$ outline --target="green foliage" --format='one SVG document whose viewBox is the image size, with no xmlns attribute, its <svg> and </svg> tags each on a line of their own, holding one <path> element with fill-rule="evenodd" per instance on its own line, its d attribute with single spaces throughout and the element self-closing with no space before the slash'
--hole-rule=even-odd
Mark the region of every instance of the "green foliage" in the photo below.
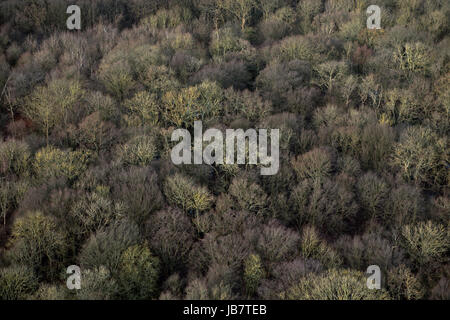
<svg viewBox="0 0 450 320">
<path fill-rule="evenodd" d="M 76 115 L 75 108 L 80 106 L 81 100 L 84 94 L 84 90 L 79 81 L 73 80 L 57 79 L 50 82 L 47 87 L 40 86 L 35 89 L 30 96 L 26 98 L 23 108 L 24 113 L 34 122 L 40 131 L 46 135 L 47 141 L 50 133 L 55 126 L 65 126 L 75 120 L 72 118 Z"/>
<path fill-rule="evenodd" d="M 127 42 L 123 43 L 119 43 L 117 50 L 117 59 L 125 58 L 128 65 L 125 70 L 135 79 L 143 79 L 140 77 L 148 75 L 149 69 L 156 65 L 167 64 L 174 51 L 180 47 L 192 45 L 192 41 L 189 41 L 191 36 L 181 33 L 169 33 L 166 39 L 167 43 L 158 45 L 146 44 L 137 44 L 130 49 L 128 46 Z"/>
<path fill-rule="evenodd" d="M 392 160 L 392 164 L 399 169 L 402 176 L 406 181 L 414 181 L 419 184 L 431 189 L 438 190 L 443 186 L 447 185 L 448 181 L 448 170 L 445 165 L 445 160 L 448 156 L 447 140 L 446 137 L 440 137 L 430 129 L 422 127 L 408 127 L 402 133 L 399 141 L 395 146 Z"/>
<path fill-rule="evenodd" d="M 112 300 L 117 298 L 119 291 L 119 287 L 116 280 L 112 278 L 110 272 L 103 266 L 99 266 L 101 267 L 85 270 L 82 274 L 82 284 L 81 289 L 76 291 L 76 297 L 81 300 Z"/>
<path fill-rule="evenodd" d="M 221 104 L 223 100 L 223 93 L 219 86 L 213 82 L 204 82 L 199 85 L 174 91 L 167 91 L 162 100 L 164 107 L 163 112 L 163 116 L 166 122 L 171 125 L 186 127 L 193 127 L 194 121 L 199 120 L 205 121 L 215 119 L 218 117 L 221 112 Z"/>
<path fill-rule="evenodd" d="M 52 178 L 64 177 L 71 181 L 75 180 L 79 176 L 86 170 L 90 159 L 91 153 L 85 150 L 69 151 L 63 151 L 52 146 L 48 146 L 38 151 L 35 155 L 33 166 L 36 176 L 40 181 Z"/>
<path fill-rule="evenodd" d="M 68 291 L 67 287 L 62 285 L 57 285 L 41 284 L 36 292 L 33 294 L 32 299 L 39 300 L 63 300 L 68 299 L 68 294 L 67 296 Z"/>
<path fill-rule="evenodd" d="M 133 138 L 125 144 L 119 147 L 118 152 L 119 158 L 124 165 L 146 166 L 150 164 L 152 160 L 156 157 L 157 153 L 157 149 L 156 140 L 153 136 L 145 135 L 140 135 Z"/>
<path fill-rule="evenodd" d="M 233 297 L 230 286 L 221 283 L 213 285 L 209 285 L 204 279 L 194 279 L 187 285 L 186 290 L 186 299 L 197 300 L 229 300 Z"/>
<path fill-rule="evenodd" d="M 234 31 L 230 28 L 224 28 L 212 33 L 212 38 L 209 50 L 212 55 L 217 59 L 231 53 L 240 52 L 247 49 L 250 45 L 248 42 L 238 37 Z"/>
<path fill-rule="evenodd" d="M 341 270 L 331 269 L 325 273 L 318 275 L 314 274 L 304 279 L 299 283 L 293 286 L 285 292 L 280 294 L 280 298 L 291 300 L 382 300 L 389 299 L 389 296 L 385 290 L 371 290 L 367 288 L 365 275 L 361 272 L 348 270 Z"/>
<path fill-rule="evenodd" d="M 28 145 L 24 142 L 13 140 L 9 140 L 5 142 L 0 142 L 0 174 L 3 175 L 14 174 L 18 176 L 23 176 L 27 174 L 29 169 L 30 159 L 30 151 Z"/>
<path fill-rule="evenodd" d="M 419 96 L 416 90 L 426 90 L 426 88 L 415 88 L 412 85 L 411 89 L 405 90 L 400 90 L 396 88 L 387 92 L 386 103 L 384 107 L 385 111 L 382 115 L 392 124 L 398 123 L 421 124 L 424 118 L 429 117 L 431 109 L 427 106 L 428 102 L 423 100 L 421 96 Z"/>
<path fill-rule="evenodd" d="M 25 300 L 37 289 L 38 285 L 38 280 L 34 273 L 32 269 L 22 266 L 11 266 L 11 267 L 0 269 L 0 300 Z"/>
<path fill-rule="evenodd" d="M 406 43 L 401 49 L 399 46 L 394 54 L 394 61 L 398 63 L 398 68 L 403 71 L 412 72 L 417 72 L 425 74 L 428 72 L 428 69 L 431 62 L 430 57 L 429 50 L 426 45 L 420 42 L 414 43 Z"/>
<path fill-rule="evenodd" d="M 112 201 L 103 193 L 100 186 L 97 190 L 76 202 L 71 206 L 70 214 L 79 225 L 79 229 L 75 228 L 76 227 L 71 228 L 73 233 L 80 235 L 87 235 L 109 225 L 110 224 L 123 214 L 124 208 L 122 208 L 118 205 L 114 205 Z"/>
<path fill-rule="evenodd" d="M 155 95 L 150 94 L 145 91 L 143 91 L 136 94 L 133 98 L 128 100 L 124 103 L 126 107 L 130 114 L 126 119 L 126 122 L 131 126 L 155 126 L 158 122 L 159 113 L 157 101 Z"/>
<path fill-rule="evenodd" d="M 127 60 L 123 60 L 123 56 L 120 56 L 121 52 L 113 54 L 106 57 L 102 63 L 99 68 L 99 79 L 104 85 L 108 92 L 118 99 L 121 100 L 128 96 L 135 84 L 132 74 L 131 68 Z"/>
<path fill-rule="evenodd" d="M 100 118 L 103 120 L 116 122 L 118 115 L 118 109 L 114 100 L 109 95 L 105 95 L 99 91 L 95 91 L 89 93 L 86 98 L 89 110 L 94 114 L 97 112 L 100 114 Z"/>
<path fill-rule="evenodd" d="M 168 177 L 164 183 L 164 194 L 169 203 L 178 207 L 187 212 L 193 211 L 198 212 L 208 210 L 211 206 L 213 201 L 213 197 L 207 189 L 207 187 L 199 186 L 187 177 L 177 173 L 174 175 Z"/>
<path fill-rule="evenodd" d="M 264 276 L 264 269 L 263 269 L 260 257 L 256 254 L 251 254 L 244 262 L 244 280 L 246 288 L 247 294 L 251 296 L 255 292 Z"/>
<path fill-rule="evenodd" d="M 119 268 L 120 270 L 118 278 L 118 282 L 121 294 L 125 299 L 149 299 L 155 296 L 157 286 L 159 262 L 158 258 L 153 256 L 148 248 L 146 242 L 142 245 L 137 245 L 129 247 L 123 252 Z"/>
<path fill-rule="evenodd" d="M 149 90 L 150 94 L 156 94 L 159 98 L 164 93 L 168 91 L 173 90 L 181 86 L 175 77 L 173 70 L 163 65 L 161 66 L 150 65 L 144 72 L 137 75 L 139 81 Z"/>
<path fill-rule="evenodd" d="M 325 267 L 330 268 L 335 268 L 340 266 L 342 262 L 338 254 L 323 240 L 319 236 L 315 228 L 310 226 L 303 227 L 301 238 L 300 247 L 301 256 L 307 259 L 313 259 L 317 260 L 322 263 Z"/>
<path fill-rule="evenodd" d="M 425 292 L 423 287 L 419 280 L 408 268 L 402 265 L 390 271 L 387 276 L 387 284 L 388 290 L 392 298 L 398 300 L 418 300 L 423 298 Z"/>
<path fill-rule="evenodd" d="M 48 216 L 44 216 L 40 211 L 29 213 L 25 216 L 16 220 L 12 229 L 12 236 L 10 240 L 11 250 L 11 259 L 15 262 L 26 266 L 35 271 L 39 277 L 50 278 L 54 278 L 58 273 L 60 269 L 64 266 L 68 245 L 65 234 L 58 229 L 56 220 Z"/>
<path fill-rule="evenodd" d="M 149 16 L 143 19 L 142 24 L 147 25 L 151 27 L 161 29 L 170 28 L 174 28 L 185 22 L 192 20 L 192 14 L 188 8 L 176 6 L 169 10 L 165 9 L 161 9 L 157 11 L 154 15 Z"/>
<path fill-rule="evenodd" d="M 280 61 L 285 62 L 293 60 L 305 60 L 311 62 L 317 62 L 323 60 L 321 52 L 317 50 L 318 48 L 318 44 L 314 42 L 311 38 L 303 36 L 291 36 L 283 39 L 271 49 L 271 56 L 275 59 Z"/>
<path fill-rule="evenodd" d="M 301 19 L 301 25 L 303 33 L 307 33 L 311 30 L 312 20 L 313 22 L 315 16 L 319 14 L 323 9 L 323 3 L 321 2 L 316 1 L 312 0 L 304 0 L 306 1 L 302 1 L 298 2 L 297 6 L 297 10 L 300 15 Z"/>
<path fill-rule="evenodd" d="M 436 224 L 431 221 L 426 222 L 420 222 L 415 225 L 407 225 L 402 228 L 402 233 L 403 239 L 402 244 L 409 254 L 419 266 L 439 261 L 445 255 L 449 248 L 449 239 L 448 230 L 442 224 Z"/>
<path fill-rule="evenodd" d="M 84 245 L 80 254 L 80 261 L 82 269 L 93 269 L 102 267 L 102 266 L 106 268 L 108 274 L 115 275 L 119 272 L 119 268 L 123 252 L 129 247 L 137 244 L 140 234 L 138 226 L 134 223 L 124 219 L 117 221 L 106 228 L 100 230 L 93 234 Z M 107 277 L 101 269 L 96 272 L 100 278 Z"/>
<path fill-rule="evenodd" d="M 40 0 L 38 1 L 23 1 L 26 3 L 20 7 L 20 12 L 16 15 L 15 19 L 18 26 L 22 31 L 29 32 L 35 28 L 41 31 L 45 26 L 45 22 L 47 13 L 45 7 L 45 1 Z"/>
</svg>

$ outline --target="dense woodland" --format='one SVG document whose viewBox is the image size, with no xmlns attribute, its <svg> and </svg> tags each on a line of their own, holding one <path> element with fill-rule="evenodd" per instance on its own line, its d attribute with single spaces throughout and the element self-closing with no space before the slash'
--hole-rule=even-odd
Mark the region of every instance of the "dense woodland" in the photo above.
<svg viewBox="0 0 450 320">
<path fill-rule="evenodd" d="M 449 30 L 450 3 L 445 0 L 184 0 L 173 1 L 117 0 L 7 0 L 0 3 L 0 285 L 0 299 L 450 299 L 449 113 L 450 109 Z M 262 176 L 257 165 L 174 165 L 170 158 L 171 134 L 177 127 L 192 130 L 194 120 L 202 120 L 204 128 L 280 128 L 280 169 L 277 175 Z M 365 271 L 369 265 L 379 265 L 382 273 L 382 290 L 368 290 Z M 66 30 L 67 5 L 76 3 L 81 9 L 81 30 Z M 381 7 L 381 30 L 368 30 L 366 8 L 373 3 Z M 81 290 L 68 290 L 66 268 L 74 264 L 82 269 Z"/>
</svg>

